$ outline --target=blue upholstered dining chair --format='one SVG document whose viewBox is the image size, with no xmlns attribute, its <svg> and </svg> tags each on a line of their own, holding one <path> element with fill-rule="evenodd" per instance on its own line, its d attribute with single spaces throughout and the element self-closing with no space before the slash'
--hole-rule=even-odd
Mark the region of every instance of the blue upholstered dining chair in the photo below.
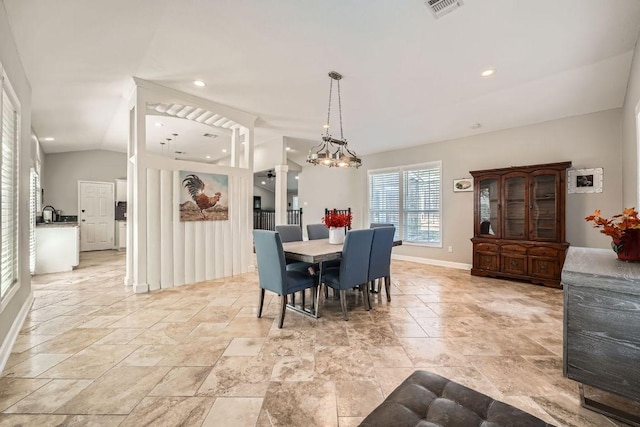
<svg viewBox="0 0 640 427">
<path fill-rule="evenodd" d="M 320 223 L 321 224 L 307 224 L 307 231 L 309 240 L 325 239 L 329 238 L 329 230 L 324 224 Z"/>
<path fill-rule="evenodd" d="M 314 278 L 305 272 L 286 270 L 285 259 L 282 244 L 279 233 L 274 231 L 262 230 L 254 230 L 253 233 L 255 249 L 257 259 L 260 288 L 258 318 L 261 318 L 264 300 L 265 290 L 269 290 L 277 294 L 281 297 L 281 306 L 279 322 L 279 328 L 282 328 L 285 315 L 288 295 L 297 292 L 316 287 Z"/>
<path fill-rule="evenodd" d="M 390 224 L 384 223 L 371 223 L 369 228 L 389 227 L 395 227 L 394 224 L 388 223 Z"/>
<path fill-rule="evenodd" d="M 361 230 L 353 230 L 346 233 L 342 254 L 342 259 L 339 267 L 327 268 L 321 279 L 325 285 L 333 288 L 339 290 L 341 306 L 344 319 L 348 320 L 346 296 L 346 291 L 355 287 L 363 285 L 365 309 L 370 310 L 368 284 L 368 275 L 370 254 L 374 233 L 374 229 L 365 229 Z"/>
<path fill-rule="evenodd" d="M 302 228 L 297 225 L 278 225 L 274 227 L 280 235 L 282 243 L 297 241 L 303 241 L 302 232 Z M 314 264 L 285 258 L 286 264 L 286 269 L 291 271 L 292 270 L 304 272 L 308 271 L 309 267 L 314 267 Z"/>
<path fill-rule="evenodd" d="M 373 238 L 368 269 L 368 277 L 369 285 L 373 288 L 375 280 L 384 281 L 387 301 L 391 301 L 390 292 L 390 263 L 395 231 L 395 227 L 391 226 L 389 227 L 379 227 L 373 228 L 374 233 Z"/>
</svg>

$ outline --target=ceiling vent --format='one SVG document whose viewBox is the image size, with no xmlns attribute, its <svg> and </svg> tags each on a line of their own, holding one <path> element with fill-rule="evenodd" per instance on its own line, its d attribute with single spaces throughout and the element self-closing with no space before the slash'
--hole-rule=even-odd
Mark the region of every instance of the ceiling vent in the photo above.
<svg viewBox="0 0 640 427">
<path fill-rule="evenodd" d="M 218 136 L 219 135 L 208 133 L 204 133 L 203 135 L 204 137 L 213 138 L 217 138 Z"/>
<path fill-rule="evenodd" d="M 463 0 L 425 0 L 424 2 L 436 19 L 437 19 L 455 10 L 463 5 Z"/>
</svg>

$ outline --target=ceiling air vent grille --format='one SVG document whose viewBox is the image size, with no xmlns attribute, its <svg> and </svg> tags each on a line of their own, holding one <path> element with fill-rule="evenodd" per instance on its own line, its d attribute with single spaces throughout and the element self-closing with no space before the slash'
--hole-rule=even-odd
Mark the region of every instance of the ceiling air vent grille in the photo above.
<svg viewBox="0 0 640 427">
<path fill-rule="evenodd" d="M 463 0 L 425 0 L 424 2 L 436 19 L 437 19 L 455 10 L 463 5 Z"/>
<path fill-rule="evenodd" d="M 219 135 L 208 133 L 203 134 L 204 137 L 215 138 L 219 137 L 217 136 Z"/>
</svg>

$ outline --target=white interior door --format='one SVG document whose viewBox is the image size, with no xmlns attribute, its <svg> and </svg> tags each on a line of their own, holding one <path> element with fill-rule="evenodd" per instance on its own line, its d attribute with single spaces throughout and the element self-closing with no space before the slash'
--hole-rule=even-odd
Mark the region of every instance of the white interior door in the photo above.
<svg viewBox="0 0 640 427">
<path fill-rule="evenodd" d="M 103 182 L 93 182 L 79 181 L 79 207 L 80 241 L 80 251 L 88 251 L 110 249 L 114 249 L 114 230 L 115 226 L 114 219 L 115 212 L 114 203 L 114 184 Z"/>
</svg>

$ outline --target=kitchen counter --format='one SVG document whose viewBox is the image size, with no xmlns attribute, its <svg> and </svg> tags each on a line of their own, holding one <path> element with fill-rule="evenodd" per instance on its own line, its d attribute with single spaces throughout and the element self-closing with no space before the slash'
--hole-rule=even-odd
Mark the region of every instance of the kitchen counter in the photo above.
<svg viewBox="0 0 640 427">
<path fill-rule="evenodd" d="M 78 222 L 53 222 L 49 223 L 36 223 L 36 227 L 56 228 L 57 227 L 70 227 L 79 226 Z"/>
<path fill-rule="evenodd" d="M 43 274 L 67 271 L 70 271 L 79 264 L 79 227 L 77 222 L 55 222 L 37 224 L 36 231 L 36 274 Z"/>
</svg>

